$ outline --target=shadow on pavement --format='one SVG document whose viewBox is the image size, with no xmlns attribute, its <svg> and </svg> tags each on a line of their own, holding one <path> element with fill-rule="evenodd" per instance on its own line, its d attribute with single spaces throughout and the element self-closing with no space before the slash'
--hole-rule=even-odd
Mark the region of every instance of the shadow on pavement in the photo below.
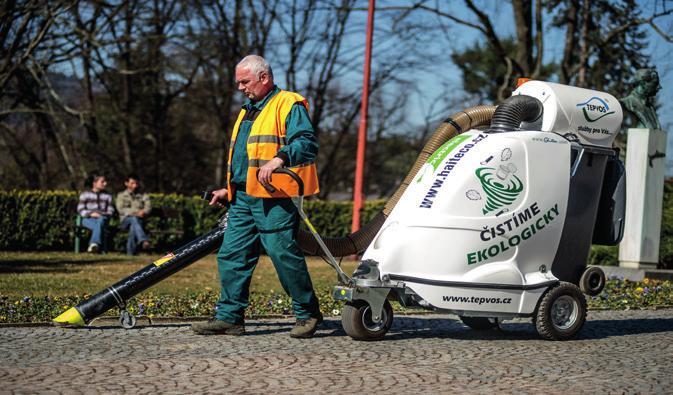
<svg viewBox="0 0 673 395">
<path fill-rule="evenodd" d="M 499 329 L 481 331 L 473 330 L 462 324 L 459 320 L 450 318 L 441 318 L 396 317 L 392 328 L 382 341 L 406 340 L 404 339 L 445 338 L 459 340 L 488 340 L 493 341 L 508 340 L 542 340 L 531 322 L 503 322 Z M 592 320 L 586 322 L 574 341 L 602 339 L 613 337 L 666 332 L 673 332 L 673 318 L 644 318 L 636 319 Z M 277 333 L 289 332 L 293 325 L 293 321 L 280 321 L 267 320 L 246 323 L 246 336 L 259 336 Z M 327 320 L 321 325 L 316 333 L 314 338 L 324 338 L 342 336 L 347 336 L 342 327 L 340 320 L 332 318 Z M 138 330 L 156 328 L 190 328 L 191 323 L 179 322 L 181 323 L 157 323 L 149 325 L 138 325 L 130 330 Z M 120 325 L 106 325 L 72 328 L 78 330 L 121 330 Z"/>
<path fill-rule="evenodd" d="M 621 336 L 642 334 L 666 332 L 673 332 L 673 318 L 647 318 L 643 319 L 628 319 L 606 320 L 592 320 L 587 322 L 579 335 L 579 339 L 598 339 L 616 336 Z"/>
<path fill-rule="evenodd" d="M 458 320 L 448 319 L 435 319 L 396 317 L 391 330 L 383 340 L 395 340 L 421 338 L 447 338 L 467 340 L 526 340 L 531 339 L 542 340 L 531 322 L 504 322 L 499 329 L 480 331 L 469 329 Z M 574 340 L 590 340 L 651 333 L 673 332 L 673 318 L 644 318 L 636 319 L 590 320 L 586 322 L 577 336 Z"/>
</svg>

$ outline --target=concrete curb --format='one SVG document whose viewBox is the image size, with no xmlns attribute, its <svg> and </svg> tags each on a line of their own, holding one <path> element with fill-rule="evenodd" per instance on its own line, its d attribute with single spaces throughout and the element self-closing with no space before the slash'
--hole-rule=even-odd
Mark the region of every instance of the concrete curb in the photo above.
<svg viewBox="0 0 673 395">
<path fill-rule="evenodd" d="M 659 269 L 639 269 L 625 268 L 617 266 L 596 266 L 602 269 L 608 279 L 611 277 L 616 277 L 630 280 L 631 281 L 641 281 L 645 278 L 656 280 L 664 280 L 673 281 L 673 270 Z"/>
</svg>

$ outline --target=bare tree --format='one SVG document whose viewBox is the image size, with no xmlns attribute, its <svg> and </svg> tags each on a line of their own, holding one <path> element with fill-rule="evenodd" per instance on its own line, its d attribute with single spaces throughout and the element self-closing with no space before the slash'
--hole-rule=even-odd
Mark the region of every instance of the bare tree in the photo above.
<svg viewBox="0 0 673 395">
<path fill-rule="evenodd" d="M 321 187 L 320 197 L 326 197 L 336 190 L 349 189 L 355 160 L 353 143 L 357 129 L 356 121 L 360 110 L 361 85 L 364 45 L 364 29 L 361 21 L 365 15 L 362 1 L 354 0 L 325 1 L 315 0 L 286 0 L 280 3 L 278 25 L 283 38 L 282 45 L 272 46 L 268 49 L 282 66 L 289 88 L 300 92 L 308 97 L 311 108 L 311 118 L 320 139 L 319 176 Z M 370 83 L 370 92 L 373 96 L 380 90 L 388 88 L 395 93 L 410 89 L 403 76 L 410 76 L 424 68 L 424 57 L 429 55 L 427 49 L 416 46 L 420 33 L 425 31 L 425 27 L 402 16 L 384 14 L 377 17 L 376 45 L 373 58 L 373 77 Z M 372 114 L 384 109 L 372 104 Z M 399 114 L 403 113 L 403 106 L 395 108 Z M 374 139 L 381 136 L 374 133 L 369 137 Z"/>
<path fill-rule="evenodd" d="M 20 1 L 10 0 L 0 4 L 0 41 L 1 45 L 0 60 L 0 92 L 5 91 L 12 77 L 28 62 L 39 46 L 49 34 L 58 15 L 71 5 L 64 3 L 58 3 L 50 8 L 48 1 Z"/>
<path fill-rule="evenodd" d="M 72 179 L 76 172 L 67 135 L 63 134 L 70 128 L 68 116 L 79 117 L 79 112 L 65 104 L 50 82 L 49 71 L 51 67 L 69 56 L 68 50 L 59 48 L 54 44 L 63 38 L 60 31 L 55 27 L 60 19 L 74 6 L 74 2 L 59 2 L 51 4 L 40 1 L 10 1 L 3 4 L 0 9 L 2 51 L 0 55 L 0 101 L 4 110 L 0 114 L 0 133 L 10 156 L 21 169 L 30 163 L 31 168 L 22 170 L 26 176 L 26 180 L 31 187 L 43 187 L 55 186 L 50 173 L 58 170 L 51 163 L 49 146 L 56 146 L 55 154 L 67 175 Z M 41 142 L 30 148 L 24 145 L 23 139 Z M 24 126 L 30 126 L 40 134 L 34 135 L 24 135 L 29 130 Z M 34 118 L 35 122 L 30 122 L 30 117 Z"/>
<path fill-rule="evenodd" d="M 534 79 L 540 77 L 544 66 L 542 62 L 544 37 L 544 23 L 543 12 L 556 13 L 553 25 L 564 30 L 565 36 L 563 56 L 560 63 L 560 81 L 566 84 L 570 83 L 580 86 L 589 86 L 588 75 L 601 54 L 601 50 L 611 44 L 616 44 L 613 50 L 624 46 L 626 34 L 638 34 L 637 29 L 642 26 L 648 26 L 667 41 L 673 41 L 671 35 L 659 26 L 658 22 L 673 12 L 664 0 L 661 7 L 646 17 L 641 17 L 638 11 L 638 5 L 635 1 L 627 0 L 623 5 L 609 0 L 596 1 L 586 0 L 551 0 L 544 3 L 540 0 L 510 0 L 517 46 L 514 53 L 510 53 L 504 44 L 505 37 L 499 34 L 493 23 L 493 13 L 488 13 L 484 7 L 473 0 L 463 0 L 463 4 L 473 15 L 460 16 L 448 9 L 446 4 L 424 0 L 419 0 L 407 5 L 383 7 L 388 10 L 404 10 L 408 13 L 415 12 L 430 13 L 445 19 L 450 22 L 479 32 L 487 44 L 489 51 L 497 57 L 505 67 L 506 73 L 496 99 L 501 100 L 507 96 L 514 76 L 523 76 Z M 626 17 L 620 19 L 616 17 L 620 13 Z M 621 20 L 619 24 L 613 24 L 613 20 Z M 609 14 L 612 20 L 606 20 Z"/>
<path fill-rule="evenodd" d="M 228 146 L 235 117 L 238 111 L 234 78 L 236 64 L 244 56 L 251 53 L 264 55 L 269 37 L 278 14 L 275 10 L 278 5 L 278 0 L 245 1 L 237 0 L 232 3 L 225 1 L 196 1 L 193 9 L 195 25 L 190 27 L 189 37 L 199 42 L 198 50 L 195 54 L 202 64 L 202 73 L 198 76 L 200 89 L 199 97 L 195 97 L 194 104 L 199 103 L 208 109 L 209 127 L 212 132 L 215 149 L 213 180 L 214 185 L 223 185 L 227 160 Z"/>
</svg>

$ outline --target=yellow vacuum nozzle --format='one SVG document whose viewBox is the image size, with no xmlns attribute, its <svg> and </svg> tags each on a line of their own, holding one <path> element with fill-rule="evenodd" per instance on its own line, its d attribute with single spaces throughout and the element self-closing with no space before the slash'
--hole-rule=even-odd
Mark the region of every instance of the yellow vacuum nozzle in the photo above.
<svg viewBox="0 0 673 395">
<path fill-rule="evenodd" d="M 65 312 L 60 315 L 53 320 L 54 324 L 61 325 L 84 326 L 85 322 L 78 310 L 74 306 Z"/>
</svg>

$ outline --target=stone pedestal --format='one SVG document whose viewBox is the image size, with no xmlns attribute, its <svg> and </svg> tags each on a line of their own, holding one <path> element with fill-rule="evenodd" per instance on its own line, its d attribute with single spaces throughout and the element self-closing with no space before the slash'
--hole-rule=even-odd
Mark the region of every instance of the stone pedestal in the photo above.
<svg viewBox="0 0 673 395">
<path fill-rule="evenodd" d="M 659 259 L 660 233 L 662 209 L 663 189 L 665 170 L 666 134 L 662 130 L 634 128 L 628 130 L 628 138 L 626 152 L 626 206 L 624 235 L 619 250 L 620 267 L 646 269 L 655 268 Z"/>
</svg>

